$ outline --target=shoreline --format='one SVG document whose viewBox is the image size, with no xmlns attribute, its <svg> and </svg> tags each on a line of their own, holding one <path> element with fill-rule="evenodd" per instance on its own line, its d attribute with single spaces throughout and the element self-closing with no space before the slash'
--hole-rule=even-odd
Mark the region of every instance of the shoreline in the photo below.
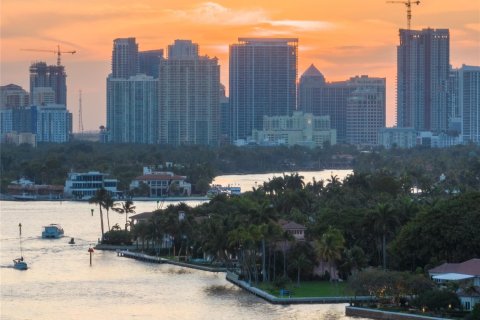
<svg viewBox="0 0 480 320">
<path fill-rule="evenodd" d="M 208 201 L 211 199 L 207 196 L 191 196 L 189 197 L 169 197 L 157 198 L 139 197 L 135 197 L 130 200 L 140 202 L 161 202 L 165 201 L 165 202 L 188 201 Z M 65 199 L 67 198 L 57 199 L 42 198 L 32 199 L 15 199 L 12 197 L 7 195 L 1 194 L 0 197 L 0 201 L 25 202 L 36 202 L 40 201 L 45 202 L 49 201 L 52 202 L 84 202 L 88 203 L 90 200 Z M 128 199 L 120 199 L 114 201 L 125 201 Z"/>
<path fill-rule="evenodd" d="M 252 286 L 246 282 L 238 279 L 238 275 L 233 272 L 229 271 L 224 267 L 212 267 L 171 260 L 160 257 L 148 255 L 143 253 L 134 252 L 119 249 L 113 246 L 109 248 L 104 246 L 99 246 L 98 250 L 115 250 L 118 257 L 132 258 L 141 261 L 162 264 L 167 264 L 209 272 L 224 272 L 227 281 L 248 292 L 272 304 L 286 305 L 295 304 L 321 304 L 344 303 L 376 301 L 372 296 L 342 296 L 336 297 L 332 296 L 318 297 L 286 297 L 282 298 L 276 297 L 256 287 Z"/>
</svg>

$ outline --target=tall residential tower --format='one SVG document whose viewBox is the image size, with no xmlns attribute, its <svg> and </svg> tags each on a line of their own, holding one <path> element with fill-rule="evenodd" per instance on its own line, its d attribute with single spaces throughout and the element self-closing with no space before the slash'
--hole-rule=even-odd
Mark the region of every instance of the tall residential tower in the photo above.
<svg viewBox="0 0 480 320">
<path fill-rule="evenodd" d="M 262 130 L 263 125 L 263 116 L 291 116 L 296 108 L 296 88 L 298 52 L 298 39 L 294 38 L 239 38 L 239 43 L 230 45 L 230 72 L 229 76 L 230 104 L 232 112 L 232 129 L 231 140 L 244 139 L 252 135 L 252 129 Z"/>
<path fill-rule="evenodd" d="M 188 40 L 176 40 L 174 44 L 169 46 L 168 50 L 169 54 L 168 59 L 164 59 L 160 62 L 159 73 L 159 140 L 161 144 L 182 145 L 196 144 L 205 145 L 217 145 L 219 140 L 219 123 L 220 67 L 217 59 L 198 55 L 198 45 Z"/>
<path fill-rule="evenodd" d="M 414 128 L 418 131 L 426 131 L 439 132 L 446 131 L 448 127 L 447 88 L 450 67 L 449 62 L 449 29 L 434 29 L 410 30 L 400 29 L 400 44 L 397 48 L 397 126 Z"/>
</svg>

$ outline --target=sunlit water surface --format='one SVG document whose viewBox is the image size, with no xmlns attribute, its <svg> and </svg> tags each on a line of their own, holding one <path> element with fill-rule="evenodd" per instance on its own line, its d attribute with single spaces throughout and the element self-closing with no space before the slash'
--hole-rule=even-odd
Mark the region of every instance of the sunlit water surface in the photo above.
<svg viewBox="0 0 480 320">
<path fill-rule="evenodd" d="M 4 202 L 0 203 L 0 243 L 1 319 L 196 319 L 351 319 L 344 316 L 344 304 L 320 305 L 298 305 L 286 306 L 272 305 L 229 284 L 222 273 L 211 273 L 188 269 L 184 272 L 179 272 L 179 267 L 146 263 L 119 257 L 113 252 L 96 250 L 93 256 L 93 266 L 89 266 L 88 248 L 96 243 L 100 233 L 98 209 L 85 202 Z M 41 239 L 42 225 L 59 222 L 65 230 L 65 237 L 58 239 Z M 17 225 L 22 222 L 22 244 L 23 254 L 29 266 L 27 271 L 14 270 L 12 260 L 20 255 L 20 244 Z M 136 202 L 137 212 L 151 211 L 157 207 L 157 202 Z M 110 225 L 117 223 L 123 227 L 125 216 L 110 212 Z M 225 286 L 225 290 L 215 291 L 207 290 L 213 286 Z M 75 245 L 67 244 L 71 237 L 75 237 Z M 95 208 L 92 217 L 91 208 Z M 200 202 L 192 202 L 192 206 Z"/>
</svg>

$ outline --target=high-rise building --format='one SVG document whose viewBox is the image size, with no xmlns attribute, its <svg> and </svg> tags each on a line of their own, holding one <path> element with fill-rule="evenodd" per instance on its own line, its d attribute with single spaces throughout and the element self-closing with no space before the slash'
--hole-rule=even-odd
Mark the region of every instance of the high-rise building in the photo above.
<svg viewBox="0 0 480 320">
<path fill-rule="evenodd" d="M 36 92 L 35 88 L 52 88 L 54 95 L 54 99 L 53 103 L 62 105 L 67 106 L 67 96 L 66 75 L 65 71 L 64 66 L 51 65 L 49 66 L 44 62 L 34 62 L 30 67 L 30 101 L 33 102 L 34 100 L 34 93 Z"/>
<path fill-rule="evenodd" d="M 400 29 L 400 44 L 397 48 L 397 127 L 411 127 L 419 131 L 426 131 L 439 132 L 446 131 L 448 127 L 448 113 L 447 90 L 449 78 L 449 29 L 434 29 L 410 30 Z"/>
<path fill-rule="evenodd" d="M 141 74 L 127 78 L 115 78 L 110 75 L 107 79 L 107 127 L 109 131 L 109 141 L 116 143 L 136 143 L 153 144 L 158 142 L 158 79 Z"/>
<path fill-rule="evenodd" d="M 325 87 L 326 83 L 325 78 L 321 72 L 312 64 L 302 75 L 299 80 L 298 93 L 298 109 L 306 113 L 317 113 L 315 110 L 318 104 L 318 96 L 320 89 Z"/>
<path fill-rule="evenodd" d="M 55 94 L 54 90 L 50 87 L 35 87 L 31 96 L 32 96 L 32 105 L 38 105 L 55 104 Z"/>
<path fill-rule="evenodd" d="M 168 59 L 172 60 L 175 59 L 195 59 L 199 56 L 198 45 L 194 43 L 190 40 L 178 40 L 178 39 L 174 41 L 174 44 L 168 46 Z"/>
<path fill-rule="evenodd" d="M 316 116 L 330 116 L 332 128 L 337 130 L 337 142 L 344 143 L 375 145 L 378 143 L 377 132 L 377 128 L 385 125 L 385 78 L 372 78 L 367 76 L 353 77 L 346 81 L 326 82 L 324 77 L 321 73 L 315 66 L 311 65 L 304 73 L 301 77 L 299 83 L 299 110 L 307 113 L 311 113 Z"/>
<path fill-rule="evenodd" d="M 72 130 L 72 114 L 68 111 L 64 105 L 56 104 L 49 104 L 51 105 L 39 106 L 35 106 L 31 107 L 35 121 L 34 122 L 36 138 L 37 142 L 46 142 L 63 143 L 69 141 Z"/>
<path fill-rule="evenodd" d="M 139 63 L 139 73 L 145 74 L 154 78 L 158 78 L 159 74 L 159 65 L 164 53 L 163 49 L 157 49 L 155 50 L 141 51 L 138 53 Z"/>
<path fill-rule="evenodd" d="M 47 105 L 23 107 L 0 110 L 0 130 L 3 139 L 7 133 L 30 133 L 36 135 L 36 142 L 44 142 L 63 143 L 69 141 L 72 130 L 72 115 L 64 105 L 54 104 Z"/>
<path fill-rule="evenodd" d="M 232 115 L 230 106 L 229 99 L 226 95 L 225 86 L 221 84 L 220 89 L 219 101 L 220 109 L 220 143 L 224 143 L 228 144 L 230 140 L 231 125 L 232 121 L 231 117 Z"/>
<path fill-rule="evenodd" d="M 386 113 L 386 78 L 370 78 L 367 76 L 359 76 L 349 79 L 349 86 L 354 88 L 347 99 L 346 114 L 346 142 L 350 144 L 372 146 L 378 145 L 379 141 L 378 137 L 379 133 L 379 129 L 385 127 Z"/>
<path fill-rule="evenodd" d="M 119 38 L 114 40 L 113 46 L 112 57 L 112 78 L 121 78 L 128 79 L 129 77 L 137 75 L 139 69 L 138 46 L 135 38 Z"/>
<path fill-rule="evenodd" d="M 0 86 L 0 108 L 15 108 L 28 106 L 29 102 L 29 93 L 20 86 L 13 84 L 8 84 L 10 85 Z"/>
<path fill-rule="evenodd" d="M 239 43 L 230 45 L 229 69 L 229 92 L 230 106 L 232 110 L 232 129 L 231 140 L 244 139 L 252 135 L 252 129 L 262 130 L 264 116 L 291 116 L 296 107 L 296 92 L 298 39 L 294 38 L 238 38 Z"/>
<path fill-rule="evenodd" d="M 194 55 L 198 50 L 198 45 L 186 40 L 176 40 L 174 44 L 169 47 L 169 58 L 161 61 L 159 73 L 159 88 L 160 130 L 159 138 L 161 144 L 181 145 L 186 144 L 217 145 L 219 138 L 219 119 L 220 69 L 217 58 Z"/>
<path fill-rule="evenodd" d="M 480 144 L 480 66 L 468 66 L 464 65 L 461 68 L 453 70 L 454 75 L 456 73 L 457 85 L 451 92 L 457 98 L 452 100 L 457 102 L 454 110 L 458 110 L 460 116 L 461 132 L 463 143 L 469 143 L 471 142 Z"/>
</svg>

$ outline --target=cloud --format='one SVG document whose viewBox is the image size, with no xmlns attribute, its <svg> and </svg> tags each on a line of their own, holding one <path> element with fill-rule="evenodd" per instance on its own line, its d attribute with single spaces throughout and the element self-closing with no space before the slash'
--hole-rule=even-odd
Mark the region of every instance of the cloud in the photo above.
<svg viewBox="0 0 480 320">
<path fill-rule="evenodd" d="M 236 26 L 255 26 L 254 33 L 258 35 L 284 35 L 298 32 L 317 31 L 333 28 L 333 24 L 329 22 L 313 20 L 276 20 L 271 18 L 265 10 L 259 8 L 245 9 L 234 9 L 226 7 L 214 2 L 204 2 L 191 9 L 185 10 L 166 10 L 167 13 L 176 19 L 186 19 L 199 24 L 206 24 Z"/>
<path fill-rule="evenodd" d="M 275 27 L 285 27 L 290 28 L 296 31 L 317 31 L 331 29 L 335 26 L 332 23 L 323 21 L 309 20 L 270 20 L 266 22 Z"/>
<path fill-rule="evenodd" d="M 267 15 L 265 11 L 260 9 L 250 9 L 234 10 L 213 2 L 205 2 L 190 10 L 165 10 L 175 17 L 192 21 L 202 24 L 229 25 L 246 25 L 258 23 L 260 21 L 266 20 Z"/>
</svg>

